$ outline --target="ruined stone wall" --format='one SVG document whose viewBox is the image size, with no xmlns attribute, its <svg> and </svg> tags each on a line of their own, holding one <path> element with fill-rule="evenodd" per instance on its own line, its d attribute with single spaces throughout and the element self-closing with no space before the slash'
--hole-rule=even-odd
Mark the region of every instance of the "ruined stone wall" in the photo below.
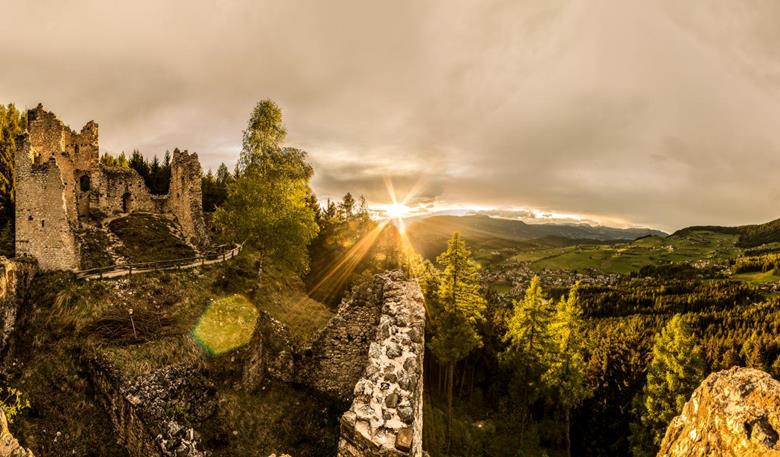
<svg viewBox="0 0 780 457">
<path fill-rule="evenodd" d="M 196 154 L 175 151 L 172 161 L 170 193 L 166 196 L 153 196 L 139 174 L 133 169 L 100 166 L 99 162 L 98 125 L 90 120 L 78 134 L 66 126 L 52 113 L 39 106 L 28 112 L 28 134 L 18 143 L 22 146 L 16 152 L 17 171 L 16 182 L 17 210 L 16 216 L 17 238 L 17 254 L 35 256 L 43 270 L 76 269 L 79 264 L 79 246 L 75 235 L 81 227 L 84 217 L 109 216 L 137 211 L 173 215 L 191 244 L 203 247 L 209 243 L 202 211 L 201 168 Z"/>
<path fill-rule="evenodd" d="M 61 176 L 61 171 L 54 156 L 50 156 L 47 162 L 42 164 L 33 164 L 31 156 L 32 152 L 28 135 L 24 134 L 18 140 L 20 147 L 15 156 L 16 172 L 16 250 L 17 256 L 29 255 L 37 259 L 42 270 L 64 270 L 78 268 L 80 258 L 78 246 L 74 234 L 74 229 L 65 192 L 66 186 Z"/>
<path fill-rule="evenodd" d="M 399 271 L 376 275 L 371 285 L 355 291 L 352 298 L 342 303 L 337 313 L 315 338 L 296 365 L 296 381 L 334 398 L 351 404 L 340 420 L 339 457 L 422 456 L 422 410 L 425 313 L 423 296 L 416 281 L 405 279 Z"/>
<path fill-rule="evenodd" d="M 345 403 L 352 402 L 354 387 L 364 371 L 368 354 L 369 346 L 374 339 L 382 308 L 381 300 L 384 281 L 378 275 L 371 285 L 355 290 L 351 298 L 342 302 L 336 314 L 312 341 L 311 345 L 303 350 L 301 358 L 296 363 L 296 382 L 303 384 Z"/>
<path fill-rule="evenodd" d="M 91 379 L 97 393 L 97 398 L 109 414 L 118 440 L 132 457 L 174 456 L 179 457 L 205 457 L 211 454 L 203 450 L 199 435 L 192 426 L 192 422 L 201 423 L 213 416 L 217 407 L 215 387 L 195 369 L 184 365 L 174 365 L 165 367 L 133 380 L 122 379 L 117 370 L 110 362 L 98 354 L 89 354 L 88 361 Z"/>
<path fill-rule="evenodd" d="M 197 245 L 205 245 L 209 239 L 203 216 L 202 205 L 202 191 L 201 187 L 202 169 L 197 154 L 174 150 L 171 165 L 171 177 L 169 190 L 168 205 L 170 210 L 177 218 L 184 234 L 188 237 L 191 243 Z"/>
<path fill-rule="evenodd" d="M 350 408 L 340 419 L 340 438 L 338 450 L 338 457 L 370 457 L 407 456 L 422 457 L 423 397 L 423 368 L 425 315 L 424 300 L 418 284 L 414 281 L 404 280 L 400 273 L 382 275 L 381 315 L 375 338 L 370 344 L 367 363 L 363 375 L 354 388 L 354 399 Z"/>
<path fill-rule="evenodd" d="M 40 103 L 36 108 L 28 112 L 28 127 L 31 152 L 34 164 L 42 165 L 49 162 L 52 158 L 56 160 L 64 187 L 65 198 L 67 205 L 68 216 L 72 223 L 77 223 L 79 205 L 77 204 L 78 178 L 83 172 L 97 167 L 99 159 L 98 134 L 98 125 L 91 121 L 85 125 L 80 133 L 75 132 L 61 122 L 53 113 L 45 111 Z"/>
<path fill-rule="evenodd" d="M 37 268 L 35 262 L 25 261 L 15 261 L 0 257 L 0 366 L 2 366 L 2 357 L 6 351 L 10 337 L 15 328 L 16 320 L 26 289 L 28 288 Z"/>
<path fill-rule="evenodd" d="M 158 213 L 165 212 L 165 204 L 159 204 L 148 189 L 143 179 L 135 170 L 127 168 L 101 166 L 92 176 L 91 180 L 90 203 L 90 208 L 95 209 L 108 216 L 136 211 Z"/>
</svg>

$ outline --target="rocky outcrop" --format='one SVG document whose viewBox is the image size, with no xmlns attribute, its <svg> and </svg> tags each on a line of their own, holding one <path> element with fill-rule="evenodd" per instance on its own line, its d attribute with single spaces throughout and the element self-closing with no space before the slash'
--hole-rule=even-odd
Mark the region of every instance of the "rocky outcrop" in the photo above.
<svg viewBox="0 0 780 457">
<path fill-rule="evenodd" d="M 363 375 L 354 387 L 354 399 L 350 408 L 340 419 L 340 438 L 338 452 L 338 457 L 422 456 L 423 359 L 424 349 L 425 311 L 423 297 L 418 284 L 414 281 L 405 280 L 400 274 L 391 273 L 377 277 L 381 285 L 381 314 L 377 331 L 370 345 Z"/>
<path fill-rule="evenodd" d="M 15 261 L 0 257 L 0 362 L 8 344 L 10 337 L 16 326 L 17 315 L 26 291 L 36 271 L 36 265 L 34 261 L 30 260 Z"/>
<path fill-rule="evenodd" d="M 695 391 L 680 415 L 674 418 L 668 428 L 660 448 L 659 457 L 780 457 L 780 383 L 764 372 L 754 369 L 736 367 L 711 374 Z"/>
<path fill-rule="evenodd" d="M 4 412 L 0 408 L 0 457 L 34 457 L 33 453 L 30 450 L 23 448 L 10 432 L 7 420 Z"/>
</svg>

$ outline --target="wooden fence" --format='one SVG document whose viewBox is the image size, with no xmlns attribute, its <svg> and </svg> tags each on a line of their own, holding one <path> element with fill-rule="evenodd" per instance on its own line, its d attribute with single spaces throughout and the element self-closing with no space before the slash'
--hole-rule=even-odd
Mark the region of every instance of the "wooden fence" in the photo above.
<svg viewBox="0 0 780 457">
<path fill-rule="evenodd" d="M 218 246 L 198 256 L 186 258 L 149 262 L 127 263 L 81 270 L 75 271 L 78 277 L 89 280 L 113 278 L 155 271 L 172 270 L 180 270 L 220 263 L 233 258 L 241 252 L 244 244 L 224 245 Z"/>
</svg>

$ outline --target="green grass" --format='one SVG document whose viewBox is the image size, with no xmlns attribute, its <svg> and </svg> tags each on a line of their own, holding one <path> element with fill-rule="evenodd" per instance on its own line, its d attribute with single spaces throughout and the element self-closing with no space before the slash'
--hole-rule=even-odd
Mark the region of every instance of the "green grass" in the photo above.
<svg viewBox="0 0 780 457">
<path fill-rule="evenodd" d="M 309 297 L 301 289 L 266 300 L 261 300 L 261 307 L 273 317 L 287 325 L 292 339 L 300 346 L 312 338 L 317 331 L 326 325 L 333 314 L 324 304 Z"/>
<path fill-rule="evenodd" d="M 513 287 L 511 283 L 505 282 L 497 282 L 490 285 L 490 288 L 494 291 L 498 293 L 506 293 L 511 291 Z"/>
<path fill-rule="evenodd" d="M 251 339 L 259 313 L 256 307 L 246 297 L 236 294 L 216 300 L 209 305 L 199 320 L 192 333 L 197 342 L 211 354 L 221 354 L 244 345 Z"/>
<path fill-rule="evenodd" d="M 286 453 L 296 456 L 331 456 L 335 454 L 337 442 L 338 417 L 342 411 L 338 405 L 332 405 L 296 387 L 276 382 L 272 382 L 256 393 L 227 390 L 220 392 L 220 403 L 217 416 L 209 420 L 203 432 L 206 447 L 213 452 L 215 457 L 232 456 L 281 454 Z M 321 420 L 313 420 L 315 416 L 314 411 L 321 416 Z M 225 436 L 223 430 L 229 430 L 230 434 Z"/>
<path fill-rule="evenodd" d="M 143 213 L 133 213 L 125 217 L 109 222 L 109 229 L 122 241 L 122 246 L 117 248 L 117 252 L 127 258 L 131 263 L 140 262 L 149 262 L 180 259 L 193 257 L 196 255 L 193 249 L 176 236 L 176 232 L 172 222 L 162 217 Z"/>
<path fill-rule="evenodd" d="M 776 270 L 772 270 L 765 272 L 759 272 L 743 273 L 737 274 L 732 276 L 733 279 L 744 281 L 757 284 L 777 282 L 780 281 L 780 273 Z"/>
<path fill-rule="evenodd" d="M 656 237 L 645 237 L 630 243 L 624 243 L 609 245 L 585 245 L 537 250 L 519 254 L 514 258 L 520 261 L 530 261 L 532 269 L 539 270 L 543 269 L 580 270 L 591 268 L 607 273 L 619 273 L 626 274 L 640 269 L 645 266 L 710 259 L 716 260 L 734 258 L 742 251 L 736 247 L 737 236 L 712 232 L 692 232 L 684 235 L 664 238 Z"/>
</svg>

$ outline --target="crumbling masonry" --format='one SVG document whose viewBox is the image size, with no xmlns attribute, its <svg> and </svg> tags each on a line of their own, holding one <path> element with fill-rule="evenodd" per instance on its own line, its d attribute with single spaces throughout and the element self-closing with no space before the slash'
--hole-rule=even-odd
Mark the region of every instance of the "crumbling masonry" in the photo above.
<svg viewBox="0 0 780 457">
<path fill-rule="evenodd" d="M 16 255 L 28 255 L 37 259 L 41 270 L 74 270 L 80 268 L 80 246 L 76 235 L 87 218 L 103 218 L 138 211 L 165 215 L 176 220 L 190 243 L 199 246 L 205 245 L 208 239 L 202 212 L 201 176 L 202 172 L 197 154 L 175 151 L 171 163 L 171 180 L 169 194 L 160 196 L 153 195 L 135 169 L 102 166 L 99 161 L 98 125 L 90 120 L 78 134 L 66 126 L 52 113 L 39 106 L 28 112 L 28 132 L 21 135 L 15 158 L 16 172 Z"/>
</svg>

